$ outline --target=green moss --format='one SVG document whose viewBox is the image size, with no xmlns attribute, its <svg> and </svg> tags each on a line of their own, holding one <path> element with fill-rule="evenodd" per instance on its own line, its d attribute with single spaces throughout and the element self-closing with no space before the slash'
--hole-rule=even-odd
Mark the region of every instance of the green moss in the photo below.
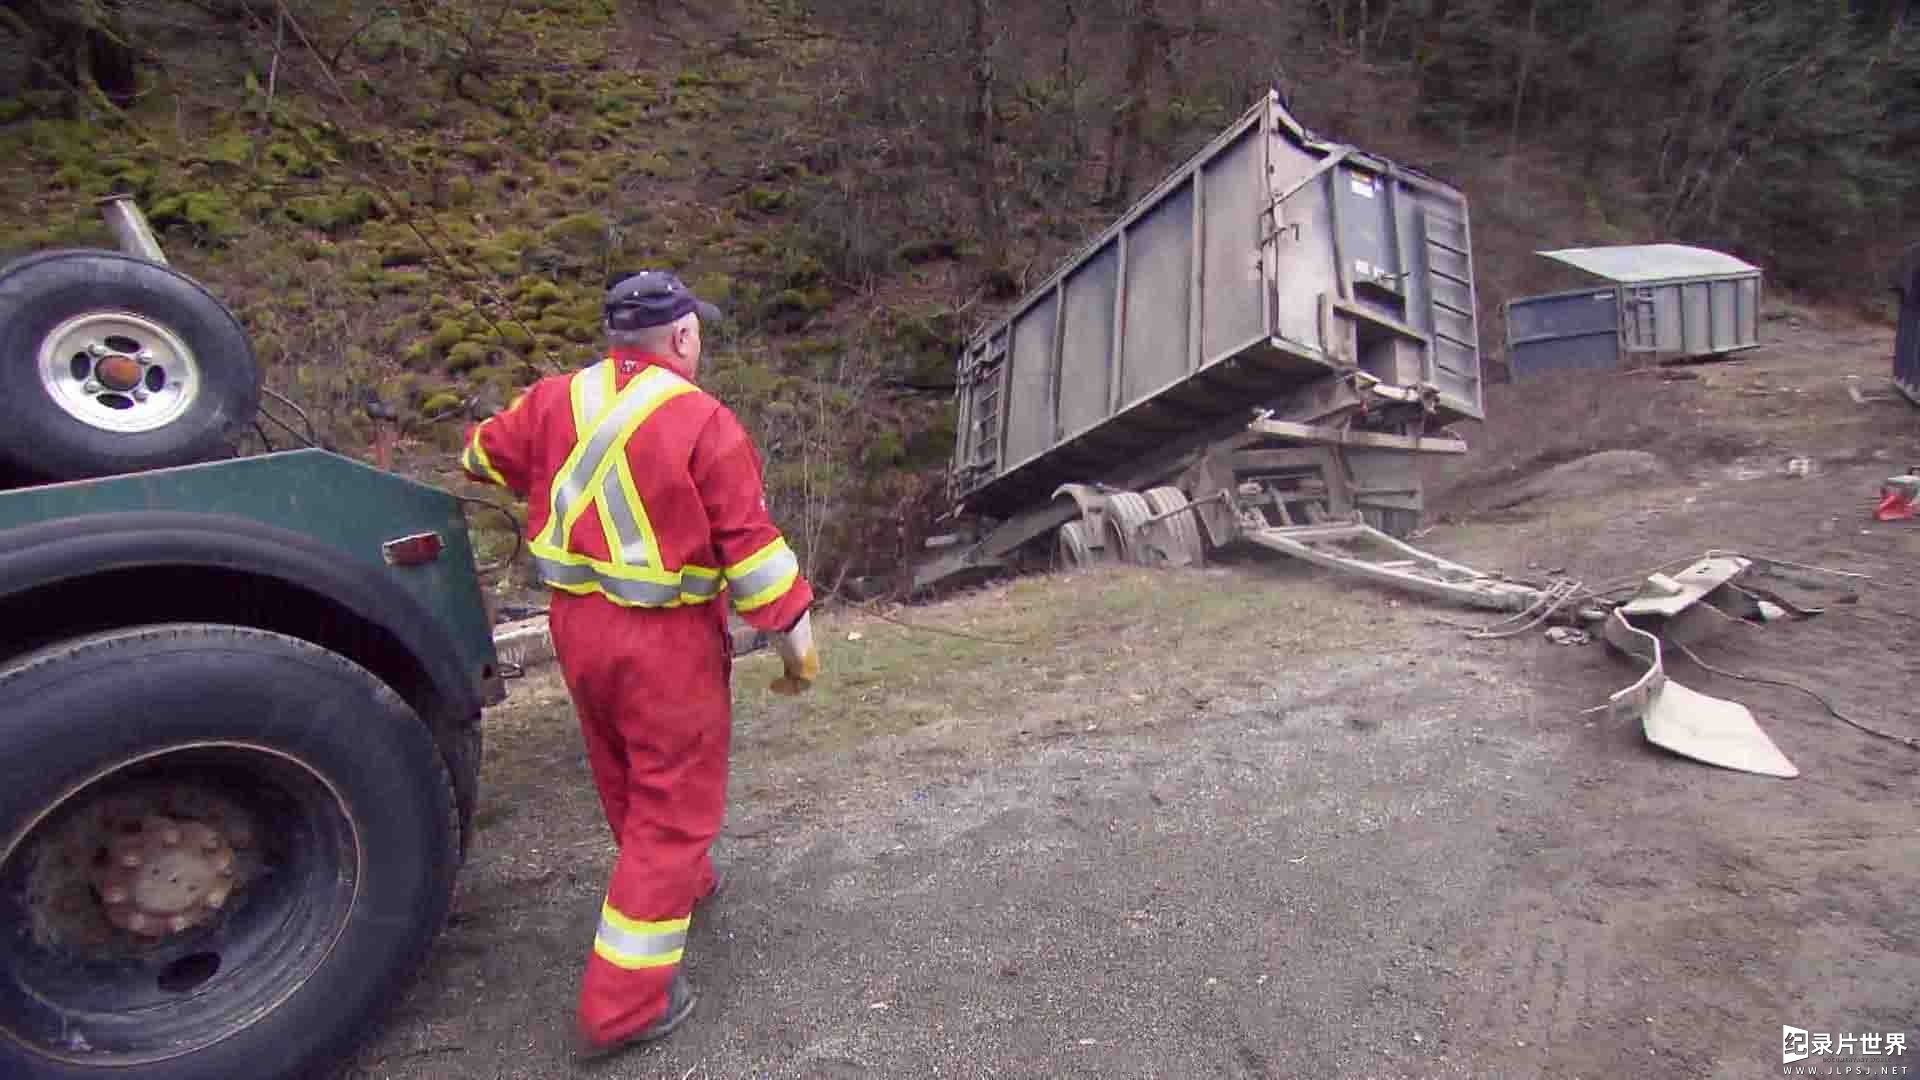
<svg viewBox="0 0 1920 1080">
<path fill-rule="evenodd" d="M 498 163 L 504 155 L 504 150 L 496 143 L 476 140 L 463 143 L 459 149 L 460 154 L 481 167 L 490 167 Z"/>
<path fill-rule="evenodd" d="M 749 189 L 746 198 L 749 207 L 754 211 L 767 214 L 778 214 L 788 207 L 790 199 L 789 192 L 782 190 L 768 189 L 757 186 Z"/>
<path fill-rule="evenodd" d="M 503 345 L 523 355 L 531 351 L 534 341 L 532 332 L 517 321 L 502 321 L 485 336 L 489 343 Z"/>
<path fill-rule="evenodd" d="M 554 111 L 564 114 L 576 112 L 586 107 L 591 99 L 587 94 L 575 86 L 564 85 L 550 88 L 546 92 L 545 97 L 548 107 Z"/>
<path fill-rule="evenodd" d="M 0 98 L 0 124 L 12 123 L 28 113 L 28 108 L 25 102 L 17 98 Z"/>
<path fill-rule="evenodd" d="M 476 198 L 476 189 L 472 180 L 465 176 L 455 176 L 448 182 L 446 201 L 450 207 L 466 207 L 472 205 Z"/>
<path fill-rule="evenodd" d="M 55 171 L 51 179 L 53 186 L 82 196 L 93 196 L 105 194 L 107 189 L 107 181 L 98 175 L 94 169 L 79 163 L 71 163 L 62 166 Z"/>
<path fill-rule="evenodd" d="M 374 294 L 378 296 L 393 296 L 424 292 L 430 287 L 431 280 L 427 274 L 416 271 L 407 271 L 393 272 L 384 271 L 377 274 L 372 283 Z"/>
<path fill-rule="evenodd" d="M 672 157 L 664 151 L 656 150 L 651 152 L 636 155 L 629 160 L 629 166 L 633 171 L 650 178 L 667 178 L 675 175 L 675 167 Z"/>
<path fill-rule="evenodd" d="M 424 399 L 418 409 L 422 417 L 430 420 L 459 411 L 464 405 L 464 400 L 459 394 L 449 391 L 443 390 L 434 393 Z"/>
<path fill-rule="evenodd" d="M 869 468 L 885 468 L 897 465 L 906 459 L 906 448 L 898 432 L 890 430 L 883 430 L 867 446 L 862 455 L 863 462 Z"/>
<path fill-rule="evenodd" d="M 559 338 L 565 338 L 580 322 L 563 314 L 551 313 L 540 316 L 533 324 L 536 331 L 544 335 L 553 335 Z"/>
<path fill-rule="evenodd" d="M 566 299 L 566 293 L 556 284 L 548 280 L 538 279 L 521 291 L 520 298 L 524 304 L 536 310 L 543 310 Z"/>
<path fill-rule="evenodd" d="M 298 223 L 334 235 L 371 219 L 378 213 L 378 205 L 369 191 L 355 191 L 337 196 L 300 196 L 290 201 L 287 210 L 288 216 Z"/>
<path fill-rule="evenodd" d="M 157 230 L 180 229 L 205 242 L 221 244 L 235 237 L 241 230 L 237 207 L 228 195 L 220 191 L 197 191 L 167 197 L 156 201 L 146 212 L 150 222 Z"/>
<path fill-rule="evenodd" d="M 771 326 L 780 330 L 792 330 L 804 325 L 818 312 L 831 305 L 832 295 L 823 289 L 809 290 L 790 288 L 779 291 L 765 306 L 761 313 Z"/>
<path fill-rule="evenodd" d="M 906 444 L 904 465 L 914 468 L 928 468 L 947 464 L 954 449 L 956 429 L 956 419 L 953 404 L 947 403 L 931 423 L 911 435 Z"/>
<path fill-rule="evenodd" d="M 435 353 L 441 355 L 448 355 L 452 349 L 465 339 L 468 331 L 463 321 L 447 318 L 439 323 L 429 341 L 430 346 Z"/>
<path fill-rule="evenodd" d="M 604 244 L 609 226 L 605 218 L 597 212 L 572 214 L 548 226 L 542 235 L 549 243 L 570 251 L 596 251 Z"/>
<path fill-rule="evenodd" d="M 821 285 L 827 278 L 827 269 L 819 259 L 794 249 L 790 250 L 779 271 L 779 281 L 785 289 L 807 289 Z"/>
<path fill-rule="evenodd" d="M 410 234 L 381 246 L 380 265 L 387 268 L 419 265 L 429 261 L 431 254 L 425 245 Z"/>
<path fill-rule="evenodd" d="M 456 374 L 471 370 L 487 362 L 491 354 L 486 346 L 476 341 L 466 340 L 454 345 L 447 355 L 446 369 Z"/>
<path fill-rule="evenodd" d="M 727 303 L 734 299 L 735 280 L 732 275 L 721 273 L 706 273 L 695 276 L 689 283 L 694 292 L 700 297 L 716 304 Z"/>
<path fill-rule="evenodd" d="M 845 347 L 840 340 L 832 338 L 810 338 L 785 345 L 782 350 L 784 354 L 797 360 L 809 361 L 826 356 L 836 356 L 845 351 Z"/>
<path fill-rule="evenodd" d="M 306 153 L 290 143 L 276 142 L 269 145 L 266 150 L 266 158 L 288 176 L 307 178 L 313 178 L 321 176 L 321 170 Z"/>
<path fill-rule="evenodd" d="M 240 131 L 225 131 L 209 140 L 199 158 L 205 162 L 236 166 L 245 165 L 251 158 L 253 150 L 253 139 L 247 133 Z"/>
</svg>

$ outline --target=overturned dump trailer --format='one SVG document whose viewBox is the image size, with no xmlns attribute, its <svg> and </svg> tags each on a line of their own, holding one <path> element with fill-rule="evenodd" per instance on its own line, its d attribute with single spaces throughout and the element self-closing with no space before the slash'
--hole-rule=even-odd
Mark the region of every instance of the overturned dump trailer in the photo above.
<svg viewBox="0 0 1920 1080">
<path fill-rule="evenodd" d="M 1722 356 L 1758 347 L 1762 277 L 1760 269 L 1722 252 L 1677 243 L 1539 251 L 1541 256 L 1580 271 L 1604 284 L 1512 300 L 1505 307 L 1508 365 L 1516 379 L 1550 370 L 1623 368 L 1637 359 L 1657 362 Z"/>
<path fill-rule="evenodd" d="M 1108 558 L 1184 564 L 1202 561 L 1209 549 L 1248 539 L 1297 554 L 1326 552 L 1346 540 L 1405 535 L 1417 525 L 1422 507 L 1418 454 L 1464 452 L 1464 444 L 1439 429 L 1483 412 L 1469 218 L 1463 195 L 1429 176 L 1306 131 L 1270 93 L 969 344 L 959 359 L 957 440 L 949 477 L 954 520 L 971 526 L 941 539 L 946 550 L 915 572 L 917 588 L 1012 565 L 1019 554 L 1050 551 L 1072 564 Z M 1448 576 L 1405 550 L 1388 563 L 1388 571 Z"/>
</svg>

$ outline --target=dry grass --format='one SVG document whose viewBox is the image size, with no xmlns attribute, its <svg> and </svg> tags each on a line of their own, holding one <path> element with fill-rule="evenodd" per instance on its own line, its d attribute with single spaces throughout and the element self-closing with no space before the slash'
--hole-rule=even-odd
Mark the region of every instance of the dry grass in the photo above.
<svg viewBox="0 0 1920 1080">
<path fill-rule="evenodd" d="M 953 742 L 1044 738 L 1097 725 L 1109 731 L 1199 710 L 1273 675 L 1291 657 L 1364 648 L 1398 621 L 1399 604 L 1385 593 L 1351 589 L 1300 566 L 1262 556 L 1251 565 L 1181 570 L 1111 569 L 1033 576 L 971 594 L 933 608 L 907 609 L 891 622 L 857 610 L 829 616 L 819 623 L 824 675 L 812 694 L 792 702 L 765 691 L 779 664 L 770 653 L 743 658 L 736 669 L 736 722 L 745 755 L 777 759 L 816 752 L 838 753 L 875 739 Z"/>
</svg>

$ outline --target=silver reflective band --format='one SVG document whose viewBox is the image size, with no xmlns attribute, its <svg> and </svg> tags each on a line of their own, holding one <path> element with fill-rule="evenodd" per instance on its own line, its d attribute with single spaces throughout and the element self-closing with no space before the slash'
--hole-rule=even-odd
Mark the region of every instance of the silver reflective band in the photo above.
<svg viewBox="0 0 1920 1080">
<path fill-rule="evenodd" d="M 610 544 L 618 553 L 619 560 L 632 567 L 649 567 L 644 534 L 633 514 L 633 509 L 625 494 L 621 481 L 621 463 L 616 462 L 614 467 L 608 470 L 603 479 L 599 498 L 602 506 L 606 508 L 614 526 L 615 537 L 608 537 Z"/>
<path fill-rule="evenodd" d="M 685 598 L 706 599 L 718 593 L 719 579 L 684 573 L 677 585 L 630 579 L 602 573 L 591 566 L 561 562 L 536 555 L 534 560 L 543 579 L 550 584 L 560 588 L 596 586 L 613 598 L 633 604 L 648 606 L 671 606 Z"/>
<path fill-rule="evenodd" d="M 636 960 L 654 959 L 665 960 L 685 946 L 687 931 L 683 929 L 668 932 L 645 934 L 622 929 L 604 920 L 600 923 L 597 935 L 598 942 L 612 949 L 625 958 Z"/>
<path fill-rule="evenodd" d="M 755 597 L 760 593 L 779 584 L 786 578 L 798 572 L 797 558 L 790 548 L 783 547 L 760 565 L 742 575 L 730 576 L 732 587 L 737 595 L 743 599 Z"/>
<path fill-rule="evenodd" d="M 553 516 L 548 525 L 558 536 L 571 524 L 569 517 L 572 505 L 585 496 L 588 479 L 604 460 L 627 422 L 657 399 L 659 393 L 667 388 L 662 379 L 654 378 L 656 371 L 650 371 L 629 385 L 602 421 L 596 425 L 583 450 L 576 459 L 576 465 L 564 475 L 554 488 Z"/>
</svg>

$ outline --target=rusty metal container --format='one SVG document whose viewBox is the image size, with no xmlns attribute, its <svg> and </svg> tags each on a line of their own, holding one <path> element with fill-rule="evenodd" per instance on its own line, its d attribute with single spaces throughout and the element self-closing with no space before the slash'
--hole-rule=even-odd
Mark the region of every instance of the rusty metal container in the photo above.
<svg viewBox="0 0 1920 1080">
<path fill-rule="evenodd" d="M 1483 401 L 1468 209 L 1461 193 L 1427 175 L 1306 131 L 1271 93 L 1128 210 L 1119 220 L 966 345 L 959 363 L 958 425 L 949 494 L 968 512 L 999 516 L 1047 500 L 1059 483 L 1096 480 L 1195 432 L 1269 408 L 1284 413 L 1290 401 L 1335 377 L 1354 376 L 1422 399 L 1436 424 L 1482 416 Z"/>
</svg>

